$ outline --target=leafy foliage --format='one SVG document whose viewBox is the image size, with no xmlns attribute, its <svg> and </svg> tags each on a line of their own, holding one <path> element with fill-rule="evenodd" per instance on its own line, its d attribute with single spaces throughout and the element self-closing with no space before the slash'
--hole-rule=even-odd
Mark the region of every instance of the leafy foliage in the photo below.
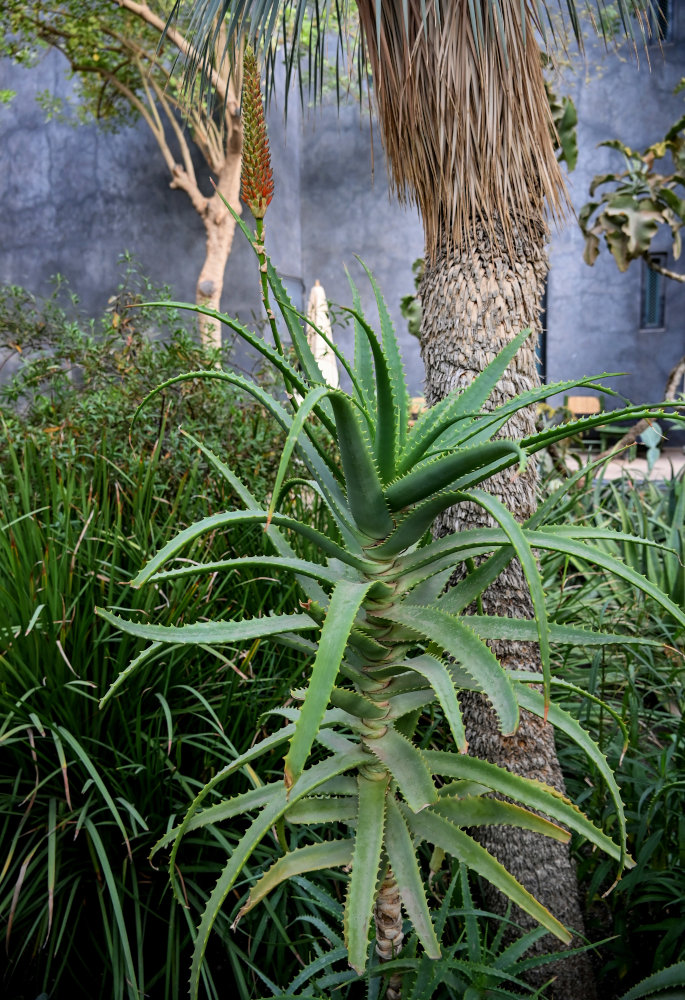
<svg viewBox="0 0 685 1000">
<path fill-rule="evenodd" d="M 44 303 L 15 286 L 0 292 L 1 359 L 12 374 L 2 385 L 0 452 L 0 850 L 4 867 L 0 888 L 0 914 L 6 935 L 0 972 L 0 993 L 11 999 L 44 992 L 75 997 L 132 998 L 135 985 L 152 997 L 180 996 L 193 941 L 192 913 L 176 906 L 165 875 L 148 864 L 149 847 L 166 831 L 169 815 L 181 815 L 210 772 L 248 747 L 263 707 L 282 703 L 296 666 L 288 649 L 257 657 L 259 642 L 238 651 L 170 650 L 152 661 L 145 683 L 134 682 L 102 713 L 96 702 L 134 654 L 135 642 L 112 643 L 92 612 L 95 603 L 120 603 L 142 553 L 165 542 L 172 528 L 231 503 L 231 489 L 210 476 L 202 453 L 178 427 L 202 436 L 250 476 L 260 497 L 275 474 L 281 443 L 250 398 L 196 383 L 169 390 L 129 434 L 131 412 L 164 371 L 170 376 L 189 367 L 213 367 L 218 353 L 199 348 L 173 308 L 128 308 L 146 296 L 160 296 L 128 261 L 123 283 L 104 318 L 86 323 L 73 301 L 63 304 L 64 284 Z M 154 588 L 133 602 L 141 614 L 157 618 L 164 607 L 194 619 L 210 612 L 258 616 L 265 600 L 275 607 L 290 594 L 288 581 L 250 577 L 207 579 L 191 593 L 182 578 Z M 250 954 L 282 965 L 298 945 L 285 934 L 267 934 L 257 926 L 247 955 L 222 923 L 212 949 L 216 968 L 237 967 L 249 978 Z M 209 836 L 196 846 L 194 872 L 183 872 L 190 908 L 202 909 L 217 865 L 217 839 Z M 262 533 L 242 530 L 212 541 L 212 555 L 224 559 L 261 549 Z M 207 998 L 218 995 L 209 975 L 204 987 Z M 128 697 L 135 698 L 135 713 L 127 711 Z"/>
<path fill-rule="evenodd" d="M 577 163 L 578 152 L 577 137 L 577 125 L 578 121 L 576 108 L 571 98 L 566 95 L 559 96 L 552 87 L 550 82 L 546 79 L 545 86 L 555 132 L 554 139 L 558 161 L 566 163 L 569 171 L 573 171 Z"/>
<path fill-rule="evenodd" d="M 188 52 L 188 43 L 183 34 L 184 18 L 179 16 L 175 29 L 162 38 L 170 6 L 163 0 L 142 4 L 127 0 L 117 3 L 106 0 L 91 0 L 86 9 L 76 0 L 34 0 L 30 4 L 6 0 L 0 11 L 0 53 L 25 66 L 34 65 L 46 50 L 53 49 L 61 53 L 68 62 L 76 84 L 78 102 L 51 100 L 52 114 L 66 119 L 95 120 L 102 128 L 117 129 L 142 116 L 156 133 L 162 122 L 153 123 L 155 105 L 164 115 L 166 111 L 185 113 L 201 149 L 216 129 L 201 107 L 191 110 L 180 98 L 179 78 L 175 64 L 177 57 Z M 221 106 L 226 98 L 226 78 L 220 79 L 216 72 L 208 81 L 216 104 Z"/>
<path fill-rule="evenodd" d="M 597 547 L 602 531 L 545 529 L 546 504 L 522 527 L 479 485 L 495 472 L 517 466 L 568 431 L 553 427 L 519 442 L 497 437 L 513 412 L 565 386 L 533 390 L 489 413 L 480 409 L 529 332 L 521 333 L 463 393 L 450 395 L 409 427 L 409 399 L 394 331 L 372 275 L 382 333 L 376 335 L 355 304 L 355 365 L 338 355 L 351 381 L 351 393 L 327 387 L 279 278 L 268 260 L 261 266 L 300 365 L 296 370 L 283 354 L 228 317 L 222 321 L 260 351 L 282 376 L 290 391 L 288 406 L 233 371 L 208 371 L 185 374 L 158 387 L 150 398 L 188 380 L 214 380 L 250 390 L 287 434 L 271 502 L 264 506 L 218 455 L 203 445 L 201 451 L 242 500 L 242 508 L 203 518 L 164 545 L 135 577 L 134 587 L 177 577 L 176 562 L 191 542 L 232 525 L 263 525 L 275 555 L 258 558 L 265 568 L 292 572 L 306 598 L 297 610 L 244 621 L 235 617 L 205 624 L 147 625 L 102 609 L 98 614 L 121 630 L 149 641 L 126 671 L 125 679 L 164 644 L 220 644 L 258 635 L 299 651 L 307 663 L 303 689 L 292 690 L 294 704 L 278 711 L 288 723 L 220 771 L 199 792 L 181 824 L 161 840 L 156 849 L 170 848 L 169 868 L 177 893 L 176 858 L 183 838 L 190 830 L 255 813 L 231 854 L 208 901 L 198 931 L 191 974 L 191 993 L 197 995 L 209 934 L 251 856 L 274 826 L 282 854 L 254 885 L 237 919 L 289 878 L 322 869 L 352 866 L 343 915 L 344 942 L 351 966 L 360 974 L 367 965 L 368 939 L 378 886 L 393 877 L 420 943 L 429 958 L 441 954 L 433 917 L 428 907 L 415 843 L 427 841 L 479 873 L 564 941 L 568 932 L 463 829 L 474 825 L 506 823 L 531 828 L 565 841 L 559 822 L 577 831 L 621 864 L 626 861 L 620 797 L 604 758 L 571 718 L 549 703 L 550 643 L 576 643 L 580 636 L 548 619 L 533 549 L 548 549 L 584 557 L 649 593 L 675 619 L 685 624 L 684 612 L 647 580 Z M 610 787 L 618 819 L 618 846 L 554 790 L 468 756 L 457 694 L 464 689 L 482 690 L 491 700 L 504 732 L 515 732 L 520 705 L 558 725 L 588 753 Z M 536 610 L 537 622 L 460 615 L 514 557 L 521 559 Z M 540 642 L 545 694 L 528 685 L 540 682 L 540 675 L 513 676 L 500 666 L 484 640 L 512 636 Z M 464 499 L 482 505 L 498 527 L 471 530 L 430 542 L 423 538 L 437 512 Z M 235 797 L 220 795 L 221 783 L 279 745 L 287 749 L 283 776 Z M 284 498 L 303 487 L 303 476 L 287 480 L 292 453 L 305 465 L 309 495 L 319 497 L 330 515 L 328 531 L 282 510 Z M 460 754 L 423 746 L 419 717 L 439 706 Z M 236 569 L 236 561 L 210 561 L 182 574 L 199 577 Z M 466 577 L 459 587 L 442 592 L 457 563 L 466 563 Z M 615 634 L 595 633 L 586 641 L 603 644 L 624 640 Z M 332 461 L 323 441 L 332 434 L 341 462 Z M 501 792 L 521 806 L 482 797 L 488 790 Z M 264 248 L 240 222 L 260 261 Z M 299 538 L 307 543 L 307 555 L 297 548 Z M 476 569 L 472 559 L 491 555 Z M 592 417 L 577 426 L 595 425 Z"/>
<path fill-rule="evenodd" d="M 685 280 L 685 276 L 664 268 L 655 261 L 651 253 L 652 241 L 664 225 L 669 227 L 673 244 L 673 254 L 676 260 L 681 256 L 681 230 L 685 220 L 685 201 L 683 197 L 685 181 L 685 115 L 668 130 L 662 140 L 652 144 L 642 151 L 635 151 L 617 139 L 600 144 L 623 154 L 625 170 L 596 175 L 590 187 L 591 201 L 584 206 L 579 215 L 579 223 L 586 240 L 584 259 L 588 265 L 593 265 L 599 253 L 602 237 L 621 271 L 625 271 L 633 260 L 644 259 L 651 268 L 679 281 Z M 659 172 L 654 165 L 670 157 L 672 169 L 670 173 Z M 606 185 L 612 186 L 597 197 L 597 189 Z M 685 85 L 685 77 L 676 89 L 677 94 Z"/>
<path fill-rule="evenodd" d="M 229 450 L 236 468 L 250 477 L 256 494 L 263 498 L 274 477 L 280 449 L 280 437 L 263 420 L 264 411 L 243 393 L 208 384 L 185 384 L 170 388 L 130 431 L 131 412 L 159 381 L 191 368 L 209 368 L 215 365 L 220 354 L 200 346 L 175 309 L 166 304 L 153 310 L 140 305 L 144 298 L 168 299 L 168 290 L 153 287 L 130 258 L 124 258 L 121 284 L 106 313 L 97 320 L 85 320 L 61 279 L 52 296 L 42 302 L 19 286 L 0 288 L 0 362 L 6 374 L 0 389 L 0 414 L 12 439 L 20 444 L 27 436 L 41 455 L 69 465 L 80 456 L 91 456 L 104 451 L 121 477 L 136 477 L 140 459 L 161 450 L 155 493 L 171 505 L 189 468 L 198 461 L 196 448 L 179 428 L 198 434 L 220 453 Z M 226 503 L 228 491 L 207 475 L 208 465 L 200 458 L 197 471 L 201 478 L 198 501 L 189 499 L 186 511 L 214 509 Z M 0 444 L 0 466 L 10 475 L 6 440 Z M 114 489 L 115 473 L 108 488 Z"/>
</svg>

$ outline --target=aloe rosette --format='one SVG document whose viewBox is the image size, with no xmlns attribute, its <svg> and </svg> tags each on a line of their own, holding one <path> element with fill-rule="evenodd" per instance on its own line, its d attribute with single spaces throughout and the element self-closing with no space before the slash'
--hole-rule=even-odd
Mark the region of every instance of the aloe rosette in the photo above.
<svg viewBox="0 0 685 1000">
<path fill-rule="evenodd" d="M 573 830 L 623 865 L 627 864 L 623 811 L 616 781 L 603 755 L 574 719 L 550 701 L 552 647 L 556 644 L 602 645 L 640 640 L 556 624 L 547 614 L 534 550 L 552 550 L 582 559 L 637 586 L 683 624 L 684 612 L 647 580 L 605 551 L 603 529 L 544 526 L 557 497 L 550 498 L 522 525 L 482 486 L 493 473 L 522 467 L 530 456 L 554 441 L 607 419 L 604 415 L 545 430 L 518 441 L 498 436 L 514 411 L 579 385 L 601 388 L 596 378 L 539 387 L 493 410 L 484 409 L 490 393 L 530 333 L 524 330 L 465 390 L 451 394 L 410 425 L 408 393 L 396 337 L 383 298 L 369 273 L 381 319 L 378 336 L 361 313 L 358 291 L 352 283 L 355 339 L 351 364 L 331 343 L 352 387 L 349 392 L 326 386 L 291 302 L 262 245 L 238 219 L 256 254 L 298 361 L 293 365 L 277 345 L 272 347 L 235 320 L 204 309 L 260 351 L 282 376 L 288 395 L 279 399 L 237 372 L 210 370 L 179 376 L 155 390 L 189 378 L 220 379 L 249 390 L 287 434 L 270 506 L 261 505 L 225 462 L 199 441 L 194 442 L 243 503 L 241 508 L 211 515 L 184 529 L 149 560 L 132 583 L 138 587 L 182 576 L 261 569 L 293 573 L 302 591 L 301 606 L 291 613 L 238 621 L 219 620 L 169 627 L 129 620 L 105 610 L 98 612 L 115 626 L 149 643 L 112 686 L 108 698 L 165 643 L 232 645 L 257 639 L 295 647 L 307 668 L 308 684 L 292 694 L 297 704 L 277 711 L 286 723 L 213 777 L 196 797 L 183 821 L 156 846 L 171 849 L 170 872 L 184 834 L 199 827 L 251 818 L 211 892 L 198 929 L 191 975 L 191 995 L 197 996 L 203 958 L 214 920 L 258 844 L 276 827 L 282 854 L 255 882 L 237 917 L 251 909 L 286 879 L 315 870 L 349 869 L 343 932 L 350 965 L 359 972 L 366 968 L 378 891 L 391 882 L 426 954 L 438 958 L 439 944 L 424 886 L 418 845 L 433 844 L 436 857 L 451 855 L 486 879 L 562 941 L 570 941 L 569 931 L 465 831 L 482 824 L 513 824 L 565 842 Z M 548 720 L 582 747 L 611 790 L 618 819 L 619 843 L 615 843 L 566 798 L 549 787 L 469 756 L 458 696 L 462 690 L 480 690 L 493 704 L 503 733 L 515 733 L 521 707 Z M 241 525 L 263 525 L 273 554 L 201 564 L 174 563 L 198 536 Z M 513 558 L 521 561 L 532 597 L 535 621 L 464 613 Z M 431 541 L 428 530 L 437 513 L 465 499 L 485 507 L 495 524 Z M 222 782 L 280 746 L 285 750 L 284 777 L 225 799 L 221 798 Z M 514 675 L 500 666 L 487 641 L 507 638 L 539 643 L 544 675 Z M 303 479 L 329 513 L 328 533 L 279 509 L 289 490 L 301 488 Z M 453 749 L 422 748 L 420 716 L 437 705 L 452 736 Z M 655 416 L 655 408 L 634 406 L 619 412 L 624 417 Z M 307 474 L 286 479 L 293 455 Z M 457 565 L 464 569 L 460 583 L 445 589 Z M 289 849 L 288 829 L 298 826 L 297 848 Z M 297 538 L 306 540 L 308 559 L 297 554 Z M 340 459 L 332 459 L 331 437 Z"/>
</svg>

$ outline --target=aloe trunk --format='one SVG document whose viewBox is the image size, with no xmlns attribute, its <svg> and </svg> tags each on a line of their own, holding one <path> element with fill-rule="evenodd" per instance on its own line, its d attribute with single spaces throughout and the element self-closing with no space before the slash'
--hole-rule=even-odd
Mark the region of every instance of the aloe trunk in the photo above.
<svg viewBox="0 0 685 1000">
<path fill-rule="evenodd" d="M 376 952 L 382 962 L 390 961 L 399 955 L 403 942 L 403 922 L 400 892 L 392 870 L 388 866 L 376 901 L 374 912 L 374 919 L 376 931 Z M 386 1000 L 401 1000 L 402 974 L 394 973 L 389 980 L 386 991 Z"/>
<path fill-rule="evenodd" d="M 432 406 L 457 386 L 466 387 L 522 327 L 540 331 L 540 304 L 548 266 L 542 225 L 539 242 L 519 238 L 511 255 L 501 239 L 491 240 L 482 229 L 468 251 L 443 252 L 432 265 L 428 260 L 422 287 L 422 352 L 427 374 L 426 398 Z M 488 826 L 475 831 L 473 836 L 570 928 L 583 934 L 583 923 L 575 867 L 567 846 L 525 830 Z M 523 710 L 517 734 L 507 738 L 500 733 L 493 711 L 481 694 L 463 693 L 462 708 L 470 753 L 526 777 L 540 780 L 564 793 L 564 781 L 558 761 L 552 726 Z M 535 614 L 520 562 L 514 560 L 481 597 L 484 614 L 531 619 Z M 535 512 L 537 472 L 533 460 L 519 476 L 510 471 L 491 477 L 485 488 L 505 504 L 520 523 Z M 581 954 L 538 970 L 545 980 L 555 974 L 554 996 L 568 1000 L 592 1000 L 596 993 L 589 957 Z M 490 398 L 488 407 L 496 407 L 538 384 L 535 354 L 535 336 L 523 344 Z M 434 537 L 494 523 L 482 507 L 463 502 L 439 515 L 434 526 Z M 537 644 L 496 640 L 491 645 L 499 661 L 508 668 L 541 672 L 541 662 Z M 529 407 L 516 412 L 502 433 L 520 439 L 534 431 L 535 408 Z M 501 913 L 507 907 L 503 895 L 487 886 L 486 904 Z M 527 916 L 518 910 L 515 918 L 525 926 L 533 926 Z M 538 946 L 544 951 L 555 947 L 548 935 Z"/>
</svg>

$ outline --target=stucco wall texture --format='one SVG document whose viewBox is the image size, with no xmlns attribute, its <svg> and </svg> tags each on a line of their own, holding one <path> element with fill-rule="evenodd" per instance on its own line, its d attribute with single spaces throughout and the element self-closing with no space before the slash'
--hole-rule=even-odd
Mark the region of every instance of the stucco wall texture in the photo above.
<svg viewBox="0 0 685 1000">
<path fill-rule="evenodd" d="M 14 102 L 0 109 L 0 284 L 21 284 L 37 294 L 48 293 L 51 274 L 65 275 L 88 316 L 100 315 L 119 280 L 117 257 L 126 250 L 134 255 L 153 282 L 170 285 L 176 298 L 191 301 L 204 250 L 204 229 L 184 193 L 170 189 L 168 174 L 151 135 L 142 123 L 117 133 L 104 133 L 94 125 L 71 126 L 57 121 L 46 122 L 35 95 L 44 88 L 65 95 L 70 88 L 60 56 L 52 53 L 30 71 L 0 60 L 0 87 L 18 91 Z M 350 305 L 351 296 L 344 268 L 348 267 L 360 288 L 365 309 L 373 315 L 373 294 L 354 255 L 359 255 L 374 272 L 384 292 L 400 336 L 412 393 L 422 393 L 423 373 L 417 342 L 407 331 L 399 309 L 400 298 L 413 290 L 412 261 L 423 253 L 422 229 L 416 211 L 399 206 L 389 195 L 381 143 L 367 116 L 354 106 L 301 110 L 297 99 L 291 99 L 287 125 L 278 102 L 268 112 L 277 193 L 266 217 L 267 246 L 297 305 L 304 306 L 310 285 L 318 278 L 332 301 Z M 582 262 L 583 237 L 572 217 L 551 238 L 547 320 L 547 378 L 551 381 L 607 371 L 630 373 L 612 384 L 633 401 L 660 400 L 669 369 L 685 351 L 685 286 L 667 281 L 664 330 L 640 330 L 641 265 L 635 262 L 622 276 L 605 249 L 592 269 Z M 620 155 L 596 146 L 604 139 L 619 138 L 636 149 L 658 139 L 682 112 L 684 98 L 671 92 L 685 70 L 685 8 L 674 2 L 674 41 L 650 52 L 650 66 L 642 53 L 638 61 L 626 51 L 608 54 L 591 45 L 586 61 L 574 57 L 557 89 L 574 97 L 579 116 L 579 163 L 567 182 L 576 212 L 587 199 L 588 185 L 594 174 L 620 166 Z M 250 250 L 238 232 L 227 268 L 222 307 L 247 323 L 261 314 L 257 278 Z M 351 348 L 352 332 L 349 324 L 335 331 L 344 348 Z M 199 170 L 205 191 L 211 191 L 206 171 Z"/>
</svg>

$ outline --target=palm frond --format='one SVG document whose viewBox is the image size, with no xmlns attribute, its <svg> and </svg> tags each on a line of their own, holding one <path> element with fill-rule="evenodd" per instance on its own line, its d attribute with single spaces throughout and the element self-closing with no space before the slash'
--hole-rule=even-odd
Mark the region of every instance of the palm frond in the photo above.
<svg viewBox="0 0 685 1000">
<path fill-rule="evenodd" d="M 533 21 L 528 13 L 522 21 L 520 0 L 500 0 L 495 18 L 483 10 L 480 17 L 472 18 L 474 5 L 463 2 L 431 8 L 424 18 L 421 0 L 408 0 L 408 33 L 400 5 L 382 4 L 380 27 L 372 3 L 359 3 L 359 12 L 373 74 L 381 130 L 395 190 L 401 199 L 416 203 L 423 218 L 428 252 L 436 252 L 444 242 L 455 246 L 467 242 L 477 226 L 484 224 L 490 235 L 500 224 L 509 240 L 539 229 L 546 201 L 555 216 L 562 212 L 567 198 L 552 142 L 552 126 Z"/>
<path fill-rule="evenodd" d="M 560 4 L 523 0 L 357 0 L 361 45 L 371 67 L 374 94 L 393 187 L 400 199 L 417 205 L 423 218 L 428 251 L 433 255 L 444 245 L 468 245 L 475 228 L 484 226 L 491 238 L 500 229 L 509 248 L 530 234 L 536 238 L 545 226 L 545 202 L 553 218 L 562 215 L 568 200 L 552 143 L 554 128 L 545 91 L 539 46 L 559 44 L 558 17 L 564 18 L 581 48 L 583 43 L 579 14 L 585 9 L 601 33 L 607 11 L 618 14 L 622 31 L 635 42 L 636 30 L 646 38 L 651 0 L 598 0 Z M 287 82 L 298 65 L 304 34 L 317 62 L 322 34 L 337 22 L 341 44 L 355 24 L 350 0 L 262 0 L 194 0 L 189 29 L 192 42 L 186 64 L 186 87 L 198 84 L 203 93 L 220 27 L 224 21 L 227 46 L 243 36 L 272 51 L 282 26 Z M 277 61 L 269 57 L 266 69 L 273 71 Z"/>
</svg>

